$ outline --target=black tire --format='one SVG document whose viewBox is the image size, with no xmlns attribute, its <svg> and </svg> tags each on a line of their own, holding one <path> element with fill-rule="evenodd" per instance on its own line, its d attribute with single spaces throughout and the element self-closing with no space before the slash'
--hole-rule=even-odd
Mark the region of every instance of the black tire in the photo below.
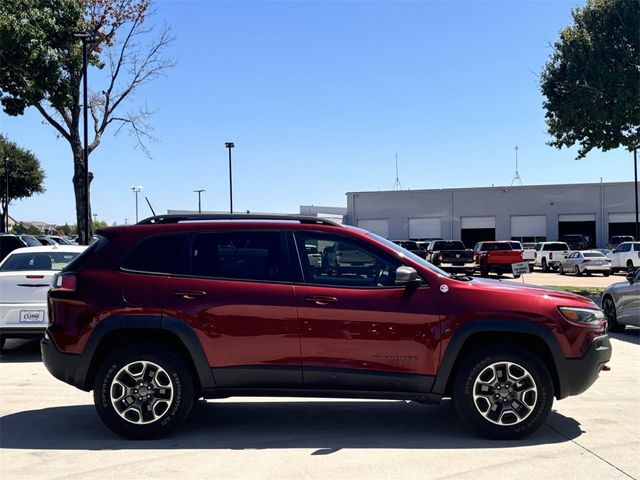
<svg viewBox="0 0 640 480">
<path fill-rule="evenodd" d="M 513 277 L 515 279 L 517 279 L 521 277 L 521 275 L 519 274 L 514 274 Z"/>
<path fill-rule="evenodd" d="M 561 275 L 565 275 L 565 272 L 562 264 L 560 264 L 559 269 L 559 274 Z"/>
<path fill-rule="evenodd" d="M 632 260 L 629 259 L 627 262 L 626 266 L 627 268 L 627 272 L 630 273 L 634 271 L 634 266 Z"/>
<path fill-rule="evenodd" d="M 582 273 L 577 265 L 574 267 L 574 271 L 575 275 L 580 276 L 582 275 Z"/>
<path fill-rule="evenodd" d="M 6 337 L 2 336 L 0 336 L 0 353 L 4 351 L 5 341 L 6 343 Z"/>
<path fill-rule="evenodd" d="M 607 319 L 607 323 L 608 331 L 615 332 L 623 332 L 625 329 L 625 325 L 618 323 L 617 319 L 617 315 L 614 300 L 609 296 L 605 296 L 603 300 L 602 307 L 604 313 Z"/>
<path fill-rule="evenodd" d="M 480 273 L 481 277 L 487 277 L 489 276 L 489 272 L 488 269 L 480 267 Z"/>
<path fill-rule="evenodd" d="M 541 262 L 541 267 L 543 272 L 547 272 L 549 271 L 549 267 L 547 263 L 546 258 L 543 258 Z"/>
<path fill-rule="evenodd" d="M 502 440 L 509 440 L 523 438 L 535 432 L 545 421 L 552 406 L 554 393 L 552 379 L 542 360 L 521 348 L 502 345 L 493 345 L 473 353 L 463 360 L 454 377 L 453 400 L 457 413 L 463 422 L 484 437 Z M 530 408 L 525 408 L 523 418 L 512 424 L 497 424 L 486 417 L 493 414 L 492 406 L 488 407 L 486 415 L 481 413 L 482 399 L 474 400 L 474 383 L 492 366 L 502 362 L 509 362 L 526 373 L 529 384 L 535 387 L 533 398 L 529 397 Z M 503 398 L 501 394 L 495 393 L 499 399 L 495 401 L 500 409 L 503 401 L 507 408 L 499 417 L 499 421 L 510 415 L 518 419 L 516 414 L 509 410 L 510 397 Z M 508 395 L 515 395 L 507 387 L 506 390 Z M 526 403 L 520 402 L 520 407 L 526 407 Z M 525 391 L 524 397 L 530 394 Z M 488 400 L 484 406 L 489 405 Z"/>
<path fill-rule="evenodd" d="M 603 276 L 606 277 L 610 276 L 610 273 L 612 272 L 603 272 Z"/>
<path fill-rule="evenodd" d="M 194 402 L 195 394 L 192 374 L 185 362 L 165 347 L 151 344 L 137 344 L 124 347 L 116 351 L 103 362 L 97 371 L 94 387 L 94 402 L 98 415 L 107 427 L 118 435 L 128 439 L 150 439 L 162 437 L 177 427 L 188 417 Z M 157 384 L 149 386 L 156 389 L 158 398 L 152 398 L 153 403 L 149 404 L 143 391 L 142 397 L 134 398 L 139 392 L 136 378 L 127 396 L 122 397 L 123 411 L 119 414 L 112 402 L 112 393 L 119 389 L 125 393 L 120 383 L 116 384 L 113 380 L 122 373 L 124 380 L 135 379 L 132 375 L 122 371 L 126 365 L 135 370 L 139 366 L 143 367 L 141 376 L 153 375 L 152 381 Z M 143 420 L 143 409 L 154 417 L 149 423 L 137 424 L 120 416 L 122 415 L 138 416 L 138 420 Z M 123 404 L 133 398 L 130 405 L 139 407 L 126 409 Z M 148 362 L 150 370 L 141 362 Z M 156 412 L 156 406 L 160 406 L 160 413 Z M 164 399 L 161 395 L 170 396 L 170 399 Z M 153 388 L 150 393 L 155 394 Z"/>
</svg>

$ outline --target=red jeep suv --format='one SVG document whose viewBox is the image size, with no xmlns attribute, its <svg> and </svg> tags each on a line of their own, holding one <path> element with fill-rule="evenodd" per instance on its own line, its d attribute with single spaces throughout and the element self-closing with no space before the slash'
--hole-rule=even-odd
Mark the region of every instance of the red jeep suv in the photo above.
<svg viewBox="0 0 640 480">
<path fill-rule="evenodd" d="M 401 399 L 434 404 L 450 396 L 461 419 L 484 436 L 505 439 L 521 438 L 535 431 L 545 420 L 555 399 L 583 393 L 596 379 L 612 354 L 603 314 L 591 300 L 572 294 L 514 283 L 449 274 L 391 242 L 366 231 L 317 218 L 238 215 L 166 216 L 147 218 L 136 225 L 101 229 L 98 241 L 54 278 L 48 300 L 50 324 L 41 345 L 44 364 L 55 377 L 86 391 L 93 390 L 96 409 L 103 422 L 118 435 L 134 439 L 160 437 L 179 425 L 189 414 L 195 399 L 248 395 Z"/>
</svg>

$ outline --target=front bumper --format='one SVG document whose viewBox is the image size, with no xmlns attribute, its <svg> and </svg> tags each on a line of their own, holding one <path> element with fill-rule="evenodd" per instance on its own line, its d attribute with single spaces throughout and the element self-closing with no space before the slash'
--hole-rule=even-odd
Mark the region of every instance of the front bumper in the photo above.
<svg viewBox="0 0 640 480">
<path fill-rule="evenodd" d="M 41 349 L 41 354 L 43 362 L 48 371 L 56 378 L 62 381 L 85 391 L 89 391 L 91 387 L 86 385 L 87 374 L 89 365 L 89 362 L 84 359 L 82 355 L 65 353 L 58 350 L 54 342 L 45 337 L 40 341 Z"/>
<path fill-rule="evenodd" d="M 443 262 L 436 265 L 440 268 L 445 269 L 455 269 L 474 270 L 476 267 L 475 262 L 466 263 L 444 262 Z"/>
<path fill-rule="evenodd" d="M 556 359 L 556 366 L 558 371 L 559 387 L 556 398 L 560 399 L 580 394 L 588 389 L 597 379 L 605 364 L 610 360 L 612 353 L 612 347 L 607 334 L 594 338 L 585 352 L 581 357 L 572 359 Z"/>
</svg>

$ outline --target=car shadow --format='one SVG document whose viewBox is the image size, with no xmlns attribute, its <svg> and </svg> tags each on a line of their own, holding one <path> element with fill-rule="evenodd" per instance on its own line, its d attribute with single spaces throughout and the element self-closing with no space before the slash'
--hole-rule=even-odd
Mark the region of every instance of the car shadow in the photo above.
<svg viewBox="0 0 640 480">
<path fill-rule="evenodd" d="M 640 328 L 636 327 L 627 327 L 624 332 L 617 333 L 611 332 L 607 332 L 610 337 L 618 340 L 631 343 L 636 345 L 640 345 Z"/>
<path fill-rule="evenodd" d="M 7 339 L 4 347 L 0 353 L 0 363 L 13 363 L 36 362 L 41 362 L 40 343 L 40 339 L 32 339 L 28 340 L 20 339 Z"/>
<path fill-rule="evenodd" d="M 553 411 L 542 428 L 526 439 L 515 441 L 493 441 L 480 438 L 462 425 L 455 412 L 451 401 L 445 401 L 439 406 L 427 406 L 411 402 L 393 401 L 296 401 L 282 402 L 197 402 L 190 417 L 178 431 L 166 438 L 148 441 L 127 441 L 111 433 L 100 421 L 92 405 L 57 407 L 13 413 L 0 418 L 0 444 L 4 449 L 109 450 L 155 449 L 240 449 L 305 448 L 314 449 L 313 455 L 331 454 L 343 448 L 438 449 L 461 448 L 504 448 L 559 443 L 573 440 L 583 433 L 578 422 Z"/>
</svg>

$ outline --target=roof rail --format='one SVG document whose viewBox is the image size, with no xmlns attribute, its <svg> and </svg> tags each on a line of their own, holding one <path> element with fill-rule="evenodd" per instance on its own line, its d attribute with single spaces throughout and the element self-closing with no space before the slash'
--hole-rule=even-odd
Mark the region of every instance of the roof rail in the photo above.
<svg viewBox="0 0 640 480">
<path fill-rule="evenodd" d="M 289 221 L 297 221 L 301 223 L 337 226 L 343 225 L 334 221 L 318 217 L 299 215 L 271 214 L 246 214 L 170 214 L 153 216 L 139 221 L 136 225 L 157 224 L 167 224 L 185 222 L 205 221 L 228 220 L 245 220 L 249 221 L 256 220 Z"/>
</svg>

